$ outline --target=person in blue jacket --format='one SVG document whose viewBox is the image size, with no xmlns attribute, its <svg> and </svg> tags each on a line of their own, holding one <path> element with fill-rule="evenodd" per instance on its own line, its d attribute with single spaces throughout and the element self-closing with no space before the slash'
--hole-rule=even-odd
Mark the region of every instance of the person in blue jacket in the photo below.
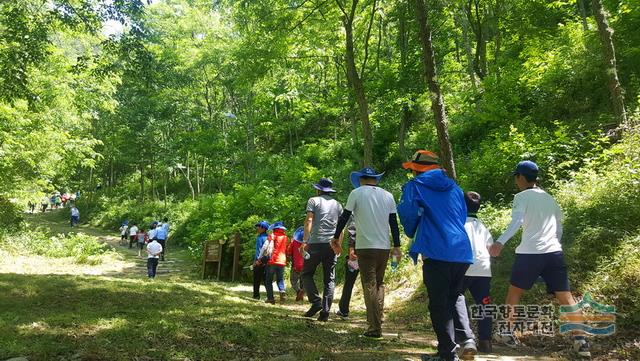
<svg viewBox="0 0 640 361">
<path fill-rule="evenodd" d="M 468 268 L 473 262 L 473 254 L 469 238 L 464 227 L 467 215 L 467 210 L 463 192 L 453 179 L 448 177 L 446 171 L 439 166 L 439 159 L 436 154 L 425 150 L 417 151 L 411 161 L 403 163 L 403 168 L 411 170 L 415 176 L 403 186 L 402 197 L 397 210 L 406 235 L 414 239 L 409 253 L 415 263 L 420 255 L 423 261 L 423 279 L 428 292 L 430 316 L 438 341 L 438 356 L 424 356 L 422 360 L 458 360 L 457 351 L 459 347 L 455 342 L 454 313 L 457 297 L 461 294 L 464 276 Z M 463 359 L 475 355 L 477 351 L 474 339 L 463 341 L 462 350 Z"/>
<path fill-rule="evenodd" d="M 266 221 L 263 220 L 255 224 L 256 231 L 257 235 L 256 240 L 256 250 L 254 258 L 253 275 L 253 298 L 259 301 L 260 297 L 260 285 L 265 283 L 266 269 L 266 263 L 256 263 L 260 254 L 260 252 L 264 244 L 267 239 L 267 231 L 270 227 L 270 224 Z"/>
</svg>

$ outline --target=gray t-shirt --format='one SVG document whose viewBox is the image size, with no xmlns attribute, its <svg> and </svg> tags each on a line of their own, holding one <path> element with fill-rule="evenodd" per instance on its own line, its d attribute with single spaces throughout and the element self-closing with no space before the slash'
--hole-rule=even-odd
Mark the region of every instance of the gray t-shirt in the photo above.
<svg viewBox="0 0 640 361">
<path fill-rule="evenodd" d="M 306 211 L 314 213 L 311 232 L 309 236 L 308 243 L 330 243 L 335 232 L 339 216 L 341 215 L 343 209 L 339 202 L 328 195 L 321 195 L 309 199 L 307 204 Z"/>
</svg>

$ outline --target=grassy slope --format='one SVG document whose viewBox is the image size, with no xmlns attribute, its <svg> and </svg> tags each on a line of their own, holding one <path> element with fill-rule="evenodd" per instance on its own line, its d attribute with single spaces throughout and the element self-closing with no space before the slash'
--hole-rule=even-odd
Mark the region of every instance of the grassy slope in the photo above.
<svg viewBox="0 0 640 361">
<path fill-rule="evenodd" d="M 0 359 L 17 356 L 28 356 L 30 360 L 72 359 L 85 360 L 182 360 L 186 359 L 229 360 L 268 359 L 283 355 L 293 355 L 300 360 L 334 359 L 339 360 L 391 360 L 418 359 L 418 354 L 433 351 L 433 338 L 427 315 L 424 288 L 421 284 L 419 268 L 405 263 L 401 270 L 388 276 L 387 318 L 385 341 L 377 342 L 358 337 L 364 327 L 363 301 L 357 289 L 353 303 L 354 320 L 350 323 L 332 319 L 327 325 L 299 317 L 307 305 L 290 301 L 283 305 L 272 306 L 252 300 L 249 287 L 241 284 L 203 282 L 187 267 L 188 253 L 181 250 L 172 250 L 173 263 L 161 265 L 162 274 L 155 282 L 147 281 L 144 276 L 143 260 L 137 259 L 132 251 L 117 246 L 117 237 L 105 235 L 104 231 L 82 226 L 81 231 L 92 234 L 115 246 L 124 264 L 110 270 L 108 263 L 100 276 L 87 276 L 83 268 L 44 258 L 28 258 L 33 262 L 43 262 L 39 271 L 34 273 L 34 264 L 23 276 L 1 266 L 6 260 L 0 262 L 0 279 L 0 342 Z M 550 356 L 554 359 L 565 359 L 566 339 L 533 340 L 535 348 L 518 349 L 519 355 L 503 348 L 496 351 L 513 357 L 486 356 L 478 360 L 543 360 L 538 355 Z M 63 217 L 54 213 L 32 219 L 47 225 L 55 232 L 67 232 Z M 504 283 L 506 264 L 509 260 L 505 259 L 498 264 L 500 270 L 496 275 L 496 286 Z M 55 264 L 57 272 L 50 272 L 49 264 Z M 608 358 L 604 352 L 599 352 L 603 360 Z"/>
</svg>

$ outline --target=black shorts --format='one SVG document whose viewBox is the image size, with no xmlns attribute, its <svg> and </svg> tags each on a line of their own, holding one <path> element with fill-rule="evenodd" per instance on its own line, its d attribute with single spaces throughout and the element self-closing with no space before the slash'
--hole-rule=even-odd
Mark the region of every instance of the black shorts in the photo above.
<svg viewBox="0 0 640 361">
<path fill-rule="evenodd" d="M 145 245 L 145 243 L 143 242 L 139 242 L 137 243 L 140 250 L 143 250 Z"/>
<path fill-rule="evenodd" d="M 540 275 L 543 278 L 547 286 L 547 290 L 553 292 L 561 292 L 570 290 L 568 278 L 567 268 L 562 250 L 557 252 L 542 254 L 516 254 L 516 258 L 513 265 L 510 282 L 513 286 L 526 290 L 530 290 Z"/>
</svg>

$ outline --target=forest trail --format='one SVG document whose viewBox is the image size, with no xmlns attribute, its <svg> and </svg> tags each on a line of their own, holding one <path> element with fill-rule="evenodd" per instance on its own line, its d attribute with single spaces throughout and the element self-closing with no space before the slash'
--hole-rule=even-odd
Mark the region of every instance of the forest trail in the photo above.
<svg viewBox="0 0 640 361">
<path fill-rule="evenodd" d="M 0 273 L 13 273 L 33 275 L 73 275 L 75 280 L 79 276 L 96 276 L 114 284 L 123 281 L 143 282 L 145 287 L 161 285 L 171 291 L 175 299 L 170 302 L 185 302 L 195 308 L 195 313 L 204 313 L 207 305 L 197 301 L 189 301 L 186 293 L 196 292 L 219 295 L 230 305 L 224 308 L 238 307 L 244 314 L 235 314 L 231 317 L 254 317 L 259 319 L 279 317 L 283 322 L 274 322 L 276 331 L 283 333 L 283 339 L 288 339 L 290 344 L 281 351 L 272 353 L 266 359 L 294 361 L 292 360 L 419 360 L 421 354 L 434 352 L 436 343 L 432 330 L 422 332 L 391 321 L 385 323 L 382 341 L 363 340 L 357 336 L 365 327 L 365 314 L 361 299 L 355 298 L 351 320 L 343 321 L 333 315 L 326 324 L 299 316 L 307 309 L 307 303 L 295 302 L 290 297 L 284 304 L 270 305 L 251 299 L 251 285 L 236 283 L 208 282 L 200 280 L 186 250 L 168 248 L 167 261 L 160 263 L 156 280 L 150 285 L 146 278 L 146 258 L 137 257 L 137 250 L 120 244 L 117 230 L 111 232 L 86 225 L 71 229 L 57 211 L 26 216 L 30 223 L 50 228 L 52 234 L 82 232 L 96 237 L 111 246 L 118 256 L 107 264 L 92 266 L 70 265 L 63 260 L 27 257 L 0 265 Z M 326 332 L 328 338 L 326 347 L 331 350 L 329 358 L 321 351 L 319 356 L 297 354 L 295 345 L 306 340 L 299 335 L 290 335 L 285 329 L 292 323 L 310 330 L 311 333 Z M 504 347 L 494 346 L 496 354 L 476 356 L 477 361 L 540 361 L 563 360 L 540 354 L 531 349 L 514 350 Z M 239 347 L 237 360 L 252 359 L 241 356 L 243 351 L 249 351 L 250 346 L 237 346 L 231 341 L 223 340 L 224 347 Z M 265 341 L 243 340 L 251 345 Z M 177 345 L 162 345 L 171 349 L 181 347 Z M 115 312 L 135 312 L 135 308 L 127 311 L 120 309 Z M 336 291 L 336 299 L 341 294 L 339 287 Z M 341 335 L 346 335 L 345 340 L 339 340 Z M 339 345 L 332 344 L 332 337 Z M 124 321 L 135 322 L 125 317 Z M 247 314 L 249 307 L 253 314 Z M 275 335 L 266 335 L 268 339 Z M 32 263 L 40 263 L 37 267 Z M 107 283 L 105 287 L 112 287 Z M 196 337 L 192 335 L 183 337 Z"/>
</svg>

